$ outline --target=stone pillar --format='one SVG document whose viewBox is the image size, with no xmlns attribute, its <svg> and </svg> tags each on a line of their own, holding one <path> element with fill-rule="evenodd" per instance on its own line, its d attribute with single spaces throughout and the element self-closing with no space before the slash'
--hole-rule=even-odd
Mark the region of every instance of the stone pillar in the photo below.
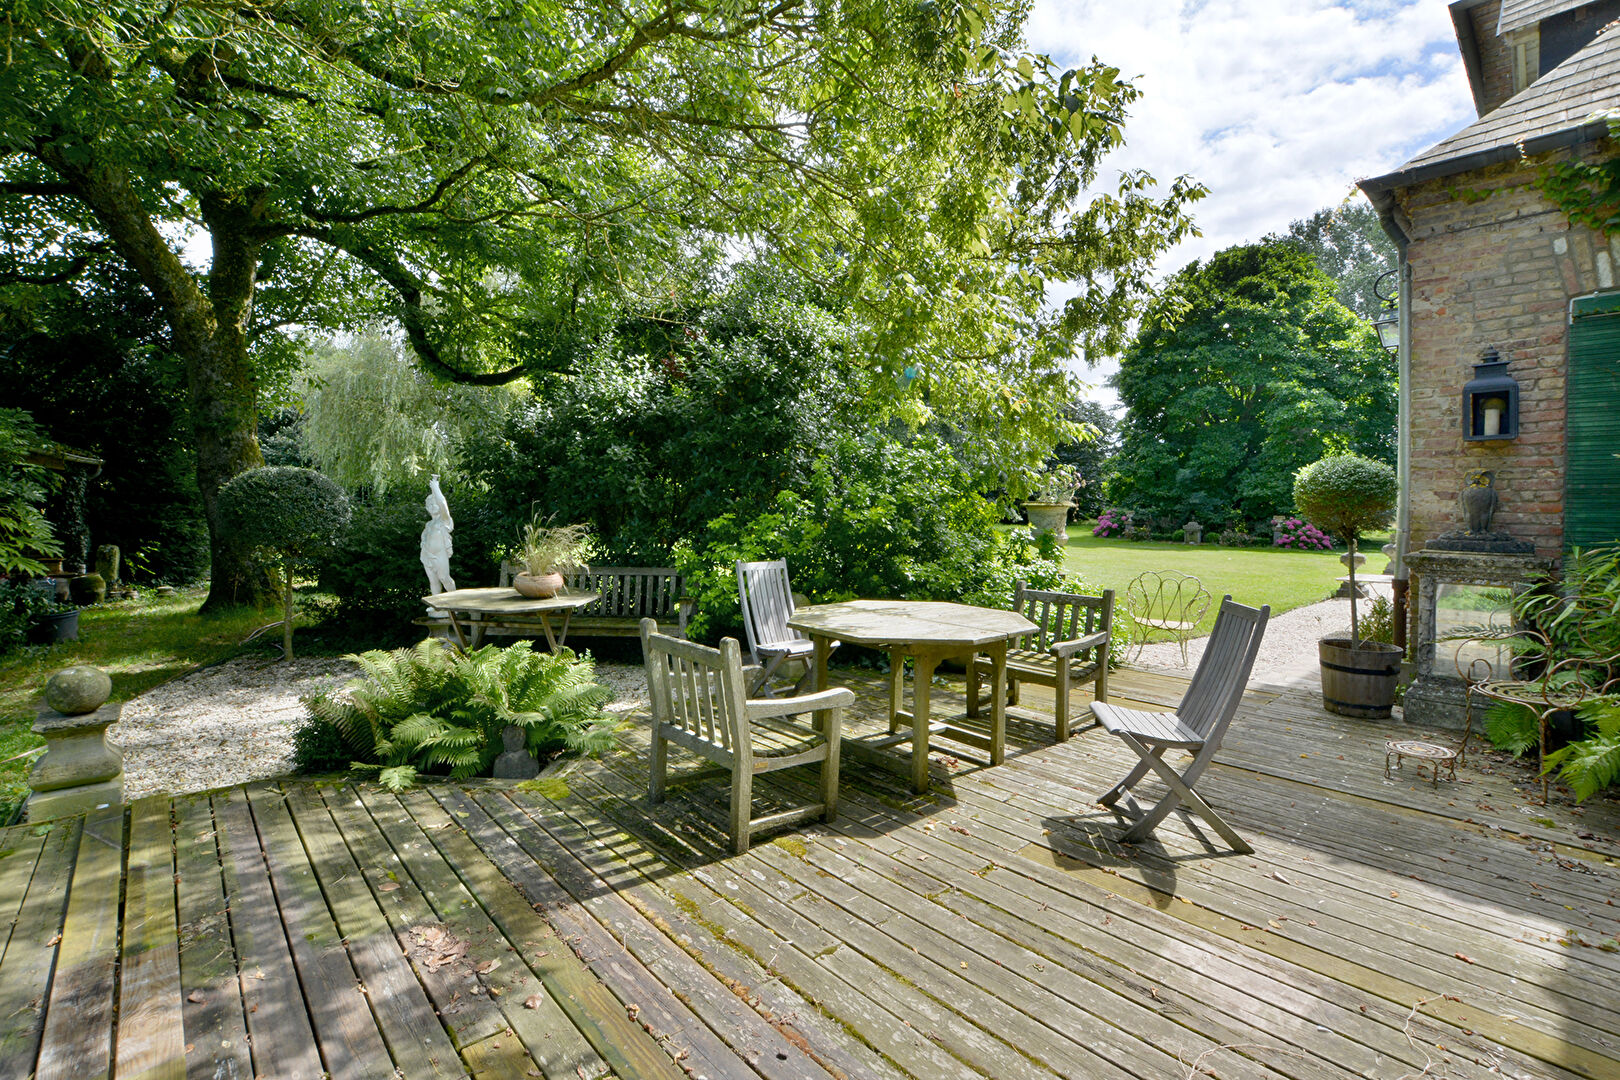
<svg viewBox="0 0 1620 1080">
<path fill-rule="evenodd" d="M 28 782 L 33 791 L 26 805 L 28 819 L 35 821 L 78 814 L 123 801 L 121 750 L 105 742 L 106 729 L 118 720 L 122 705 L 109 703 L 87 714 L 63 714 L 47 706 L 41 706 L 33 730 L 47 739 L 47 750 L 35 763 Z"/>
</svg>

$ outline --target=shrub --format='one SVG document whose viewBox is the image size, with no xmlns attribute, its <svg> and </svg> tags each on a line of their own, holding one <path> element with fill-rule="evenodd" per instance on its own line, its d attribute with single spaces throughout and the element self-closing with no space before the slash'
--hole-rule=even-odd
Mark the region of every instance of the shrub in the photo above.
<svg viewBox="0 0 1620 1080">
<path fill-rule="evenodd" d="M 1395 638 L 1395 626 L 1393 605 L 1387 597 L 1380 595 L 1373 599 L 1366 614 L 1363 619 L 1360 628 L 1363 639 L 1393 645 Z"/>
<path fill-rule="evenodd" d="M 223 531 L 247 547 L 274 550 L 282 559 L 285 574 L 283 659 L 292 660 L 293 594 L 292 578 L 295 565 L 317 563 L 323 555 L 329 555 L 351 520 L 347 496 L 335 483 L 313 470 L 286 466 L 258 468 L 238 475 L 219 490 L 219 514 Z"/>
<path fill-rule="evenodd" d="M 1130 523 L 1130 515 L 1114 509 L 1107 509 L 1099 516 L 1092 530 L 1095 537 L 1105 538 L 1118 535 L 1128 528 Z"/>
<path fill-rule="evenodd" d="M 1295 504 L 1301 514 L 1317 526 L 1345 537 L 1351 556 L 1356 553 L 1358 535 L 1363 531 L 1387 525 L 1395 514 L 1398 496 L 1398 483 L 1393 469 L 1384 463 L 1355 455 L 1340 455 L 1323 458 L 1298 470 L 1294 485 Z M 1358 602 L 1355 585 L 1355 561 L 1352 556 L 1350 563 L 1352 648 L 1359 648 Z"/>
<path fill-rule="evenodd" d="M 0 409 L 0 572 L 42 574 L 45 568 L 37 558 L 61 556 L 62 549 L 41 509 L 51 479 L 45 469 L 25 461 L 28 453 L 42 448 L 47 441 L 28 412 L 16 409 Z"/>
<path fill-rule="evenodd" d="M 1222 530 L 1218 537 L 1218 542 L 1221 546 L 1232 547 L 1248 546 L 1253 543 L 1253 538 L 1242 525 Z"/>
<path fill-rule="evenodd" d="M 1273 528 L 1273 546 L 1288 548 L 1298 550 L 1329 550 L 1333 547 L 1331 538 L 1316 527 L 1296 517 L 1289 517 L 1277 521 Z"/>
<path fill-rule="evenodd" d="M 327 772 L 346 749 L 353 768 L 378 771 L 378 780 L 393 791 L 409 788 L 422 773 L 446 774 L 454 779 L 487 774 L 502 749 L 501 733 L 510 724 L 524 730 L 526 749 L 542 761 L 564 750 L 594 754 L 612 745 L 612 722 L 599 711 L 612 692 L 594 681 L 594 663 L 565 648 L 555 653 L 534 653 L 532 642 L 520 640 L 505 647 L 491 645 L 463 654 L 432 638 L 411 649 L 371 651 L 346 657 L 362 666 L 363 676 L 349 683 L 342 694 L 321 690 L 302 699 L 309 713 L 295 744 L 302 747 L 300 766 Z"/>
<path fill-rule="evenodd" d="M 713 519 L 700 543 L 677 554 L 687 592 L 698 605 L 688 633 L 707 640 L 741 633 L 734 565 L 736 561 L 786 557 L 795 589 L 820 602 L 872 597 L 962 601 L 1004 585 L 1010 596 L 1013 567 L 1023 567 L 1032 580 L 1050 580 L 1059 573 L 1055 547 L 1044 559 L 1029 542 L 1005 536 L 996 528 L 1000 515 L 996 505 L 974 492 L 962 468 L 942 441 L 927 436 L 908 443 L 845 436 L 813 466 L 803 489 L 778 492 L 765 512 L 746 517 L 732 512 Z"/>
<path fill-rule="evenodd" d="M 1134 542 L 1144 542 L 1152 539 L 1151 527 L 1145 523 L 1141 525 L 1133 525 L 1125 530 L 1124 535 L 1126 540 Z"/>
</svg>

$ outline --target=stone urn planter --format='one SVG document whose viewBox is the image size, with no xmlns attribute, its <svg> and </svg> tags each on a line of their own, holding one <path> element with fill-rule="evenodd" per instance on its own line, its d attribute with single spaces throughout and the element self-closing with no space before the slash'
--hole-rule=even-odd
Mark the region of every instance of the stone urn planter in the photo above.
<svg viewBox="0 0 1620 1080">
<path fill-rule="evenodd" d="M 1329 711 L 1342 716 L 1377 719 L 1390 717 L 1400 676 L 1404 650 L 1392 645 L 1363 640 L 1359 648 L 1353 648 L 1349 638 L 1323 638 L 1318 641 L 1324 707 Z"/>
<path fill-rule="evenodd" d="M 1068 538 L 1066 528 L 1069 511 L 1075 508 L 1075 504 L 1071 502 L 1060 503 L 1026 502 L 1021 504 L 1035 533 L 1052 532 L 1059 544 L 1066 544 Z"/>
<path fill-rule="evenodd" d="M 538 575 L 521 572 L 513 577 L 513 586 L 522 596 L 533 599 L 553 598 L 563 588 L 564 580 L 562 574 L 554 572 Z"/>
</svg>

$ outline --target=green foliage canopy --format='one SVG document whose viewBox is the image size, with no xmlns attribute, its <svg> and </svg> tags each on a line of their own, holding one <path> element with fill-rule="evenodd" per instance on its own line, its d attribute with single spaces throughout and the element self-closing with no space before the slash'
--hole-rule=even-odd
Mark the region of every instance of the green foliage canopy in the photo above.
<svg viewBox="0 0 1620 1080">
<path fill-rule="evenodd" d="M 40 507 L 47 494 L 49 475 L 42 467 L 27 463 L 28 454 L 45 448 L 48 442 L 29 413 L 18 409 L 0 409 L 0 572 L 42 574 L 46 571 L 39 558 L 59 556 L 62 549 Z"/>
<path fill-rule="evenodd" d="M 258 387 L 296 355 L 287 327 L 349 327 L 383 313 L 397 319 L 426 369 L 452 381 L 497 384 L 530 372 L 563 370 L 624 311 L 679 295 L 692 274 L 741 248 L 838 292 L 855 311 L 862 338 L 857 363 L 892 373 L 917 365 L 931 406 L 982 428 L 1047 426 L 1070 387 L 1057 361 L 1077 350 L 1112 352 L 1146 295 L 1145 273 L 1155 255 L 1191 230 L 1185 208 L 1203 189 L 1182 178 L 1161 192 L 1139 171 L 1103 188 L 1100 164 L 1123 141 L 1125 116 L 1138 91 L 1101 60 L 1067 72 L 1023 48 L 1024 4 L 1008 0 L 857 0 L 824 10 L 793 0 L 494 4 L 441 0 L 383 10 L 350 0 L 220 5 L 198 0 L 22 0 L 8 8 L 8 62 L 0 68 L 0 209 L 12 241 L 0 247 L 0 275 L 53 280 L 108 257 L 130 265 L 163 309 L 185 367 L 218 597 L 250 594 L 256 586 L 215 512 L 218 487 L 261 461 L 253 431 Z M 208 231 L 214 253 L 206 270 L 186 265 L 180 241 L 192 221 Z M 1049 310 L 1049 284 L 1077 283 L 1075 297 Z"/>
<path fill-rule="evenodd" d="M 308 561 L 330 551 L 351 520 L 348 497 L 332 480 L 311 469 L 281 466 L 254 469 L 234 479 L 220 491 L 221 512 L 234 534 L 252 547 L 271 549 L 294 561 Z"/>
<path fill-rule="evenodd" d="M 1376 210 L 1364 200 L 1356 199 L 1319 210 L 1309 217 L 1291 222 L 1286 235 L 1270 239 L 1293 241 L 1314 258 L 1317 264 L 1336 284 L 1336 296 L 1339 302 L 1365 320 L 1374 320 L 1384 308 L 1374 289 L 1381 274 L 1396 268 L 1398 256 L 1394 244 L 1384 231 Z"/>
<path fill-rule="evenodd" d="M 1145 318 L 1113 381 L 1129 411 L 1122 424 L 1118 471 L 1110 489 L 1111 501 L 1180 522 L 1194 516 L 1206 525 L 1262 520 L 1291 508 L 1294 472 L 1328 453 L 1355 453 L 1393 462 L 1396 421 L 1395 361 L 1379 347 L 1371 329 L 1335 299 L 1335 285 L 1307 253 L 1291 242 L 1270 240 L 1224 250 L 1206 263 L 1192 262 L 1173 278 Z"/>
</svg>

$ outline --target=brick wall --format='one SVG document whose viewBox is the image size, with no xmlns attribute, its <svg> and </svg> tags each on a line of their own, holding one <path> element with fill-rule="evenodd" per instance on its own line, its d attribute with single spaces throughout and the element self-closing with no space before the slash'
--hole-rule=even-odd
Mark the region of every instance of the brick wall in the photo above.
<svg viewBox="0 0 1620 1080">
<path fill-rule="evenodd" d="M 1411 225 L 1410 261 L 1412 269 L 1411 546 L 1461 526 L 1456 497 L 1464 472 L 1477 468 L 1494 469 L 1502 504 L 1492 527 L 1536 543 L 1539 554 L 1557 558 L 1562 550 L 1566 352 L 1569 299 L 1615 287 L 1614 268 L 1620 264 L 1620 240 L 1610 250 L 1592 231 L 1575 227 L 1531 185 L 1543 160 L 1502 165 L 1418 185 L 1397 194 Z M 1460 394 L 1484 348 L 1497 348 L 1520 385 L 1520 436 L 1500 442 L 1464 442 Z"/>
<path fill-rule="evenodd" d="M 1480 70 L 1479 104 L 1481 117 L 1493 110 L 1514 94 L 1512 54 L 1507 42 L 1496 34 L 1500 10 L 1500 0 L 1489 0 L 1471 9 L 1467 14 L 1472 22 L 1475 41 L 1479 50 Z"/>
</svg>

